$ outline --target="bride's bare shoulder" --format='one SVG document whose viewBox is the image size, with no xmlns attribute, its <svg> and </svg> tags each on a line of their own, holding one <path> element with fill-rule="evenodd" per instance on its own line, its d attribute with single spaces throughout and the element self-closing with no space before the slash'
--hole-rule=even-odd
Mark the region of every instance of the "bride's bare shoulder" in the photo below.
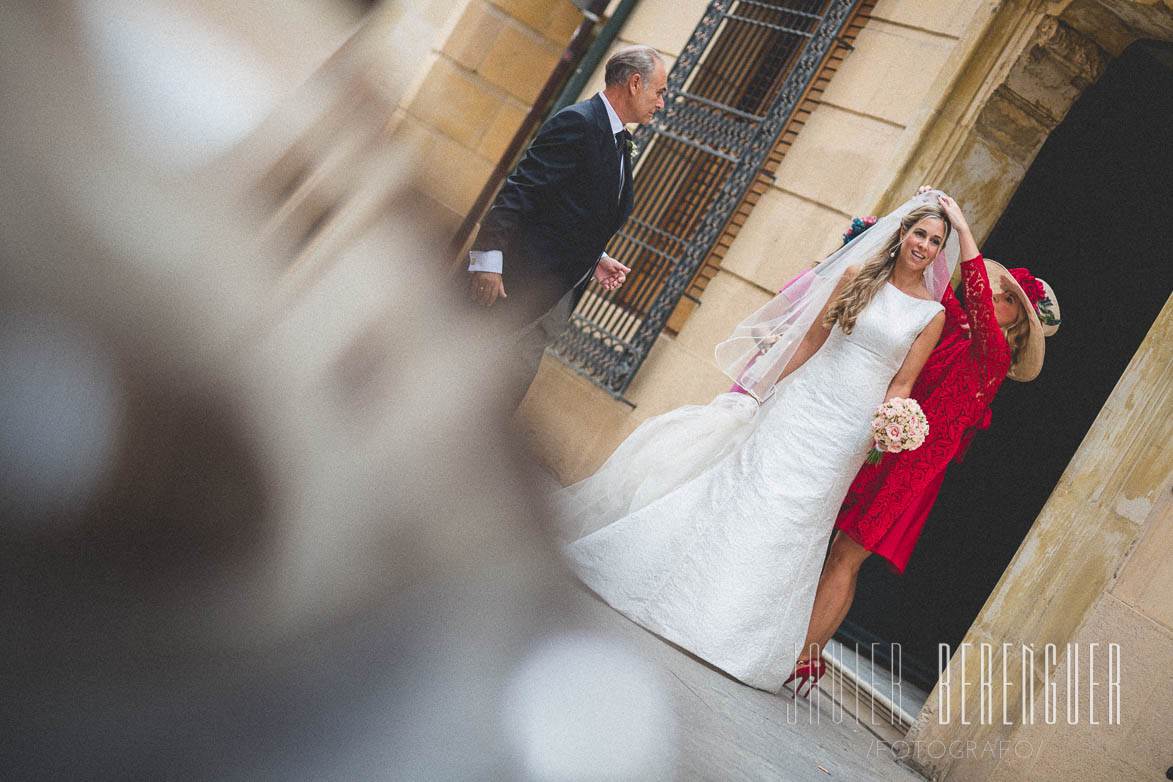
<svg viewBox="0 0 1173 782">
<path fill-rule="evenodd" d="M 837 281 L 832 296 L 840 294 L 856 277 L 860 269 L 858 265 L 845 267 L 843 273 Z"/>
<path fill-rule="evenodd" d="M 858 265 L 852 265 L 847 267 L 846 267 L 837 284 L 837 288 L 841 288 L 855 279 L 859 272 L 861 267 Z"/>
</svg>

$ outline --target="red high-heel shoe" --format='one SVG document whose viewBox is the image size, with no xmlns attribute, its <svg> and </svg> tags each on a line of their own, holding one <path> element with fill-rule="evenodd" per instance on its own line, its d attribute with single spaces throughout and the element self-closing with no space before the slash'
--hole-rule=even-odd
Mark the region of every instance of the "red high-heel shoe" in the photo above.
<svg viewBox="0 0 1173 782">
<path fill-rule="evenodd" d="M 826 671 L 826 662 L 820 658 L 808 660 L 799 660 L 794 670 L 788 679 L 784 682 L 784 686 L 798 679 L 794 689 L 796 696 L 809 697 L 811 691 Z M 801 691 L 806 684 L 806 692 Z"/>
</svg>

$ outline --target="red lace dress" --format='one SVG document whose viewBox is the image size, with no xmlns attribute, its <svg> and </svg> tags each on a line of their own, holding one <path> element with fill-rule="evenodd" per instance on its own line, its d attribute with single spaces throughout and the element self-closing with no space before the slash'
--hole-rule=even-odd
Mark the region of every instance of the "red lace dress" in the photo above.
<svg viewBox="0 0 1173 782">
<path fill-rule="evenodd" d="M 940 488 L 950 460 L 961 461 L 975 431 L 989 427 L 989 405 L 1011 366 L 1011 352 L 993 312 L 992 293 L 981 254 L 961 264 L 966 306 L 964 311 L 950 288 L 941 299 L 947 316 L 941 340 L 929 357 L 912 390 L 928 419 L 930 431 L 923 446 L 913 451 L 884 455 L 879 465 L 864 465 L 849 489 L 835 526 L 868 550 L 886 558 L 893 572 L 903 573 Z"/>
</svg>

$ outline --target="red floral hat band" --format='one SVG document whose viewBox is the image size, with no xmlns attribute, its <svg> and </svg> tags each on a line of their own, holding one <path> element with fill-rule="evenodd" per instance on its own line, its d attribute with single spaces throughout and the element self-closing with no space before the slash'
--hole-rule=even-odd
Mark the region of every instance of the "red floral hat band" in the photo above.
<svg viewBox="0 0 1173 782">
<path fill-rule="evenodd" d="M 1015 268 L 1007 270 L 1022 289 L 1028 300 L 1034 308 L 1042 324 L 1049 328 L 1048 336 L 1060 323 L 1057 305 L 1052 299 L 1045 284 L 1024 268 Z"/>
<path fill-rule="evenodd" d="M 1040 300 L 1046 297 L 1046 292 L 1042 284 L 1025 268 L 1015 268 L 1007 270 L 1015 280 L 1022 288 L 1032 305 L 1037 305 Z"/>
</svg>

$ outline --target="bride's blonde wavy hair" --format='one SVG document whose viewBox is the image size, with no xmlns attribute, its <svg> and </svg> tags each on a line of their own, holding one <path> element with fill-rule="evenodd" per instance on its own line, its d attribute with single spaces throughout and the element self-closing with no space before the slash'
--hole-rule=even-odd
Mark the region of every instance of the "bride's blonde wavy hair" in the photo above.
<svg viewBox="0 0 1173 782">
<path fill-rule="evenodd" d="M 891 276 L 903 236 L 922 219 L 933 217 L 942 220 L 945 226 L 944 236 L 938 252 L 944 251 L 945 241 L 949 237 L 952 227 L 943 209 L 938 204 L 926 204 L 911 211 L 902 218 L 900 227 L 880 249 L 862 265 L 854 278 L 834 300 L 826 313 L 823 323 L 829 329 L 837 323 L 844 332 L 850 334 L 854 328 L 857 318 Z"/>
</svg>

